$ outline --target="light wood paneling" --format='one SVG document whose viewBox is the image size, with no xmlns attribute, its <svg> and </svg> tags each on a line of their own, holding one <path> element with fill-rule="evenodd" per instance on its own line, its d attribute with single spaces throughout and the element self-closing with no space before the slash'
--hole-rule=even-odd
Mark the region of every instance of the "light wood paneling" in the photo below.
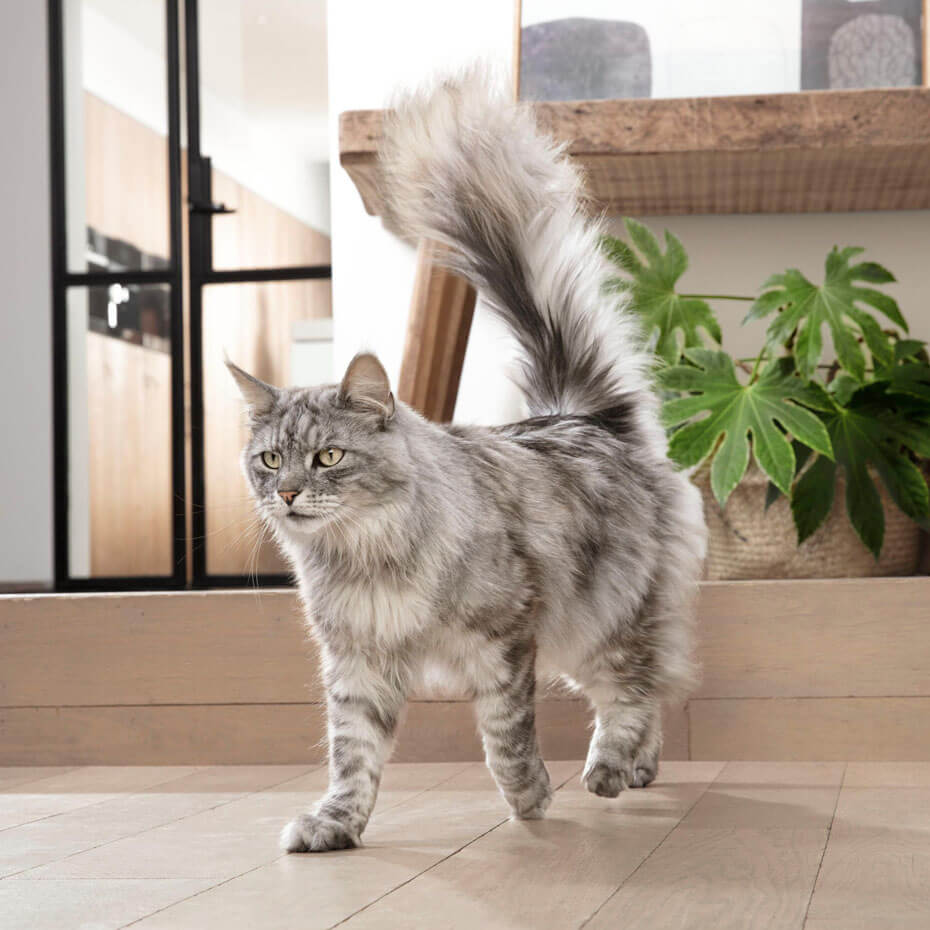
<svg viewBox="0 0 930 930">
<path fill-rule="evenodd" d="M 792 760 L 838 760 L 873 761 L 897 759 L 919 761 L 930 760 L 930 697 L 882 698 L 744 699 L 692 700 L 689 705 L 691 759 Z"/>
<path fill-rule="evenodd" d="M 207 517 L 207 570 L 213 574 L 237 574 L 269 572 L 286 573 L 290 570 L 269 540 L 265 540 L 239 464 L 241 451 L 247 441 L 248 427 L 242 399 L 224 364 L 224 353 L 245 370 L 266 382 L 279 386 L 291 385 L 290 363 L 293 322 L 331 316 L 331 283 L 327 280 L 256 284 L 213 285 L 203 290 L 203 355 L 206 505 Z"/>
<path fill-rule="evenodd" d="M 609 100 L 539 103 L 534 106 L 541 126 L 569 146 L 568 151 L 587 174 L 589 192 L 598 210 L 648 215 L 709 213 L 802 212 L 928 208 L 930 197 L 930 90 L 917 87 L 873 90 L 833 91 L 707 98 Z M 375 156 L 381 136 L 382 111 L 354 111 L 340 114 L 340 161 L 353 179 L 369 212 L 380 213 Z"/>
<path fill-rule="evenodd" d="M 698 698 L 845 696 L 930 696 L 930 579 L 923 577 L 895 579 L 846 579 L 806 581 L 769 581 L 704 584 L 701 594 L 699 632 L 703 677 Z"/>
<path fill-rule="evenodd" d="M 331 260 L 331 244 L 329 236 L 314 229 L 302 221 L 261 197 L 226 174 L 214 168 L 212 178 L 214 200 L 234 209 L 236 213 L 215 216 L 213 222 L 213 240 L 214 268 L 229 269 L 307 265 L 329 265 Z"/>
<path fill-rule="evenodd" d="M 93 761 L 285 761 L 316 757 L 307 752 L 322 724 L 315 646 L 305 634 L 294 591 L 266 590 L 166 594 L 0 597 L 0 704 L 8 709 L 3 749 L 18 762 L 34 764 Z M 664 758 L 875 759 L 930 759 L 930 680 L 924 695 L 884 696 L 875 693 L 895 683 L 918 693 L 930 627 L 918 620 L 930 586 L 930 578 L 857 581 L 705 583 L 699 602 L 701 639 L 697 655 L 704 668 L 704 688 L 688 707 L 667 710 Z M 430 701 L 416 695 L 398 745 L 398 758 L 422 760 L 481 758 L 470 705 L 460 700 Z M 584 755 L 591 717 L 583 703 L 554 690 L 541 695 L 539 715 L 543 744 L 551 759 Z M 825 657 L 845 674 L 829 669 L 819 676 L 808 655 Z M 210 737 L 198 747 L 202 720 L 209 719 Z M 752 697 L 709 698 L 706 694 L 765 695 Z M 266 724 L 253 728 L 250 707 Z M 823 696 L 809 697 L 813 681 Z"/>
<path fill-rule="evenodd" d="M 27 707 L 0 708 L 0 765 L 41 765 L 66 760 L 70 764 L 180 764 L 303 763 L 325 760 L 325 707 L 321 704 L 249 704 Z M 463 701 L 442 702 L 414 701 L 407 706 L 392 759 L 402 762 L 445 761 L 480 761 L 483 757 L 471 703 Z M 548 759 L 574 758 L 586 754 L 591 716 L 583 702 L 553 701 L 537 703 L 539 739 Z M 665 759 L 682 752 L 673 739 L 666 746 Z"/>
<path fill-rule="evenodd" d="M 86 91 L 84 97 L 85 180 L 86 224 L 109 237 L 130 243 L 146 253 L 167 259 L 169 254 L 168 175 L 167 138 Z"/>
<path fill-rule="evenodd" d="M 171 360 L 168 354 L 89 331 L 86 344 L 88 377 L 91 574 L 95 576 L 171 574 L 173 569 L 173 511 L 171 447 Z"/>
<path fill-rule="evenodd" d="M 286 589 L 134 594 L 0 596 L 0 627 L 5 648 L 0 651 L 0 704 L 193 703 L 241 701 L 268 702 L 316 700 L 313 643 L 306 638 L 295 592 Z M 930 596 L 930 578 L 784 582 L 716 582 L 703 584 L 698 604 L 699 658 L 704 676 L 698 697 L 777 697 L 897 695 L 930 696 L 930 677 L 919 673 L 930 664 L 930 623 L 922 622 Z M 101 656 L 101 662 L 74 663 L 74 654 Z M 819 673 L 811 655 L 827 667 Z M 39 662 L 49 673 L 33 673 Z"/>
<path fill-rule="evenodd" d="M 146 594 L 64 595 L 0 598 L 0 706 L 79 706 L 94 705 L 272 703 L 318 701 L 323 695 L 318 683 L 315 646 L 306 637 L 296 597 L 291 590 Z"/>
<path fill-rule="evenodd" d="M 0 764 L 50 764 L 50 760 L 71 759 L 77 764 L 111 764 L 118 758 L 126 765 L 153 764 L 233 764 L 254 763 L 283 764 L 319 762 L 324 758 L 325 723 L 322 705 L 228 704 L 220 705 L 0 708 Z"/>
</svg>

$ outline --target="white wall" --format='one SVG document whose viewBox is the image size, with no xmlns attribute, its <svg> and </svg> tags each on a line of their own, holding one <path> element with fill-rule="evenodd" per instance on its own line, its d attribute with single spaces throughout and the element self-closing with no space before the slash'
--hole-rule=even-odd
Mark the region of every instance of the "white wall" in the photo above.
<svg viewBox="0 0 930 930">
<path fill-rule="evenodd" d="M 334 349 L 337 370 L 341 370 L 355 352 L 363 348 L 375 350 L 395 383 L 399 372 L 414 275 L 414 251 L 384 230 L 379 219 L 367 215 L 356 190 L 338 160 L 338 114 L 346 110 L 384 107 L 395 87 L 419 83 L 429 74 L 482 57 L 510 69 L 513 50 L 513 6 L 501 0 L 474 0 L 467 4 L 438 3 L 427 0 L 400 0 L 390 3 L 372 3 L 365 0 L 330 0 L 328 5 L 334 327 Z M 456 420 L 505 422 L 520 414 L 521 402 L 505 371 L 513 350 L 508 338 L 479 304 L 469 344 L 456 414 Z"/>
<path fill-rule="evenodd" d="M 52 544 L 51 313 L 49 223 L 47 97 L 46 4 L 41 2 L 0 3 L 0 120 L 5 129 L 0 135 L 0 202 L 5 220 L 0 226 L 0 278 L 3 288 L 0 310 L 0 584 L 51 583 L 53 573 Z"/>
<path fill-rule="evenodd" d="M 644 220 L 658 237 L 666 227 L 681 239 L 690 257 L 690 267 L 681 280 L 678 288 L 685 293 L 755 295 L 766 278 L 789 267 L 799 268 L 814 284 L 823 281 L 825 256 L 833 245 L 865 247 L 864 260 L 874 260 L 888 267 L 898 279 L 894 284 L 880 286 L 898 302 L 915 338 L 930 340 L 930 211 L 898 211 L 894 212 L 649 217 Z M 741 356 L 754 356 L 761 347 L 767 320 L 740 325 L 749 305 L 743 302 L 711 301 L 724 332 L 724 348 Z M 624 235 L 621 221 L 612 222 L 612 233 Z"/>
<path fill-rule="evenodd" d="M 510 64 L 513 50 L 513 6 L 498 0 L 479 0 L 462 6 L 420 0 L 375 5 L 357 0 L 331 0 L 329 7 L 329 40 L 335 353 L 337 369 L 362 347 L 376 350 L 395 381 L 399 370 L 414 272 L 414 252 L 384 230 L 379 220 L 366 215 L 354 186 L 338 162 L 338 114 L 345 110 L 385 106 L 395 86 L 421 81 L 436 69 L 447 69 L 480 56 Z M 691 292 L 753 293 L 771 273 L 797 266 L 815 281 L 822 279 L 824 257 L 833 244 L 865 246 L 868 258 L 886 264 L 901 282 L 888 289 L 897 297 L 918 338 L 930 339 L 930 274 L 930 211 L 885 213 L 658 217 L 645 220 L 659 234 L 666 225 L 682 239 L 691 257 L 691 268 L 681 283 Z M 479 304 L 468 348 L 455 415 L 456 421 L 497 423 L 518 417 L 523 407 L 507 375 L 514 344 Z M 715 304 L 729 350 L 755 355 L 764 326 L 740 327 L 746 304 L 720 302 Z M 605 0 L 586 0 L 589 7 Z M 534 6 L 525 0 L 524 11 Z"/>
<path fill-rule="evenodd" d="M 652 73 L 652 97 L 664 97 L 785 92 L 800 90 L 801 68 L 801 0 L 766 0 L 765 4 L 739 0 L 634 0 L 522 0 L 522 21 L 524 25 L 571 17 L 633 22 L 644 28 L 649 38 Z"/>
</svg>

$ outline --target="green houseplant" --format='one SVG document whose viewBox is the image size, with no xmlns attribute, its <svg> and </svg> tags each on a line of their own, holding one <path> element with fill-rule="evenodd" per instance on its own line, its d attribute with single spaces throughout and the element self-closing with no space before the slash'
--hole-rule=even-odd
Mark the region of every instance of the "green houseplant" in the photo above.
<svg viewBox="0 0 930 930">
<path fill-rule="evenodd" d="M 756 297 L 684 294 L 675 289 L 689 262 L 681 242 L 666 230 L 664 251 L 648 228 L 631 219 L 624 220 L 629 242 L 606 235 L 602 246 L 622 273 L 608 282 L 608 289 L 629 294 L 658 361 L 657 379 L 664 395 L 662 417 L 670 433 L 669 454 L 681 467 L 700 467 L 721 510 L 747 475 L 751 458 L 767 482 L 763 508 L 786 496 L 799 547 L 824 525 L 834 508 L 837 486 L 844 486 L 845 511 L 858 539 L 878 560 L 884 544 L 888 503 L 922 528 L 930 527 L 930 496 L 923 466 L 930 455 L 930 364 L 924 343 L 908 337 L 908 325 L 894 299 L 879 287 L 895 279 L 878 263 L 857 260 L 863 249 L 834 247 L 826 257 L 824 282 L 815 285 L 795 268 L 770 276 Z M 734 358 L 722 348 L 722 330 L 710 304 L 711 300 L 745 301 L 751 304 L 743 322 L 768 321 L 755 358 Z M 833 351 L 827 356 L 823 330 L 828 330 Z"/>
</svg>

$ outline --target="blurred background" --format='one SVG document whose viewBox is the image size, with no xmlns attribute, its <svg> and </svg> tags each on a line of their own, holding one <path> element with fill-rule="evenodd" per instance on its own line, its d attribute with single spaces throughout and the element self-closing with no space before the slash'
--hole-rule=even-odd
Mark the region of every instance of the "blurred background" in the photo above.
<svg viewBox="0 0 930 930">
<path fill-rule="evenodd" d="M 8 221 L 0 235 L 0 277 L 4 285 L 0 342 L 0 586 L 5 590 L 152 588 L 281 582 L 285 568 L 256 526 L 237 461 L 245 430 L 238 397 L 222 366 L 223 352 L 265 381 L 307 385 L 336 379 L 347 360 L 362 347 L 377 351 L 395 382 L 399 373 L 416 256 L 368 214 L 338 158 L 338 115 L 345 110 L 383 107 L 397 87 L 481 56 L 519 74 L 524 98 L 668 97 L 918 84 L 925 82 L 921 0 L 857 3 L 847 0 L 773 0 L 768 4 L 659 2 L 473 0 L 468 4 L 299 0 L 53 0 L 0 6 L 0 110 L 6 115 L 0 147 L 0 195 Z M 900 283 L 890 287 L 919 338 L 930 338 L 927 210 L 886 212 L 646 217 L 654 232 L 668 226 L 686 243 L 693 264 L 684 283 L 693 292 L 753 293 L 772 269 L 791 266 L 816 276 L 831 244 L 857 244 L 893 268 Z M 514 347 L 478 304 L 465 358 L 454 418 L 468 422 L 507 422 L 523 412 L 508 373 Z M 719 308 L 730 352 L 751 351 L 761 331 L 740 330 L 741 312 Z"/>
</svg>

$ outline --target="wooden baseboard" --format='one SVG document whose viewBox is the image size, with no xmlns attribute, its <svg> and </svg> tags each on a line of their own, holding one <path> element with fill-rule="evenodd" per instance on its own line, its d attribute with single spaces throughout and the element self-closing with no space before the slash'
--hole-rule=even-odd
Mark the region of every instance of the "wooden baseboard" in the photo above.
<svg viewBox="0 0 930 930">
<path fill-rule="evenodd" d="M 322 758 L 323 718 L 315 646 L 305 633 L 293 590 L 132 594 L 0 596 L 0 764 L 304 762 Z M 699 656 L 704 682 L 687 708 L 667 712 L 665 758 L 849 759 L 898 760 L 930 759 L 930 577 L 896 579 L 707 583 L 699 600 Z M 463 700 L 433 701 L 422 695 L 412 703 L 398 741 L 396 758 L 408 761 L 470 760 L 481 757 L 471 706 Z M 551 693 L 538 702 L 541 740 L 550 759 L 583 757 L 591 722 L 584 703 Z"/>
<path fill-rule="evenodd" d="M 930 761 L 930 697 L 869 697 L 865 698 L 756 699 L 693 700 L 689 706 L 691 758 L 707 760 L 798 761 Z"/>
</svg>

